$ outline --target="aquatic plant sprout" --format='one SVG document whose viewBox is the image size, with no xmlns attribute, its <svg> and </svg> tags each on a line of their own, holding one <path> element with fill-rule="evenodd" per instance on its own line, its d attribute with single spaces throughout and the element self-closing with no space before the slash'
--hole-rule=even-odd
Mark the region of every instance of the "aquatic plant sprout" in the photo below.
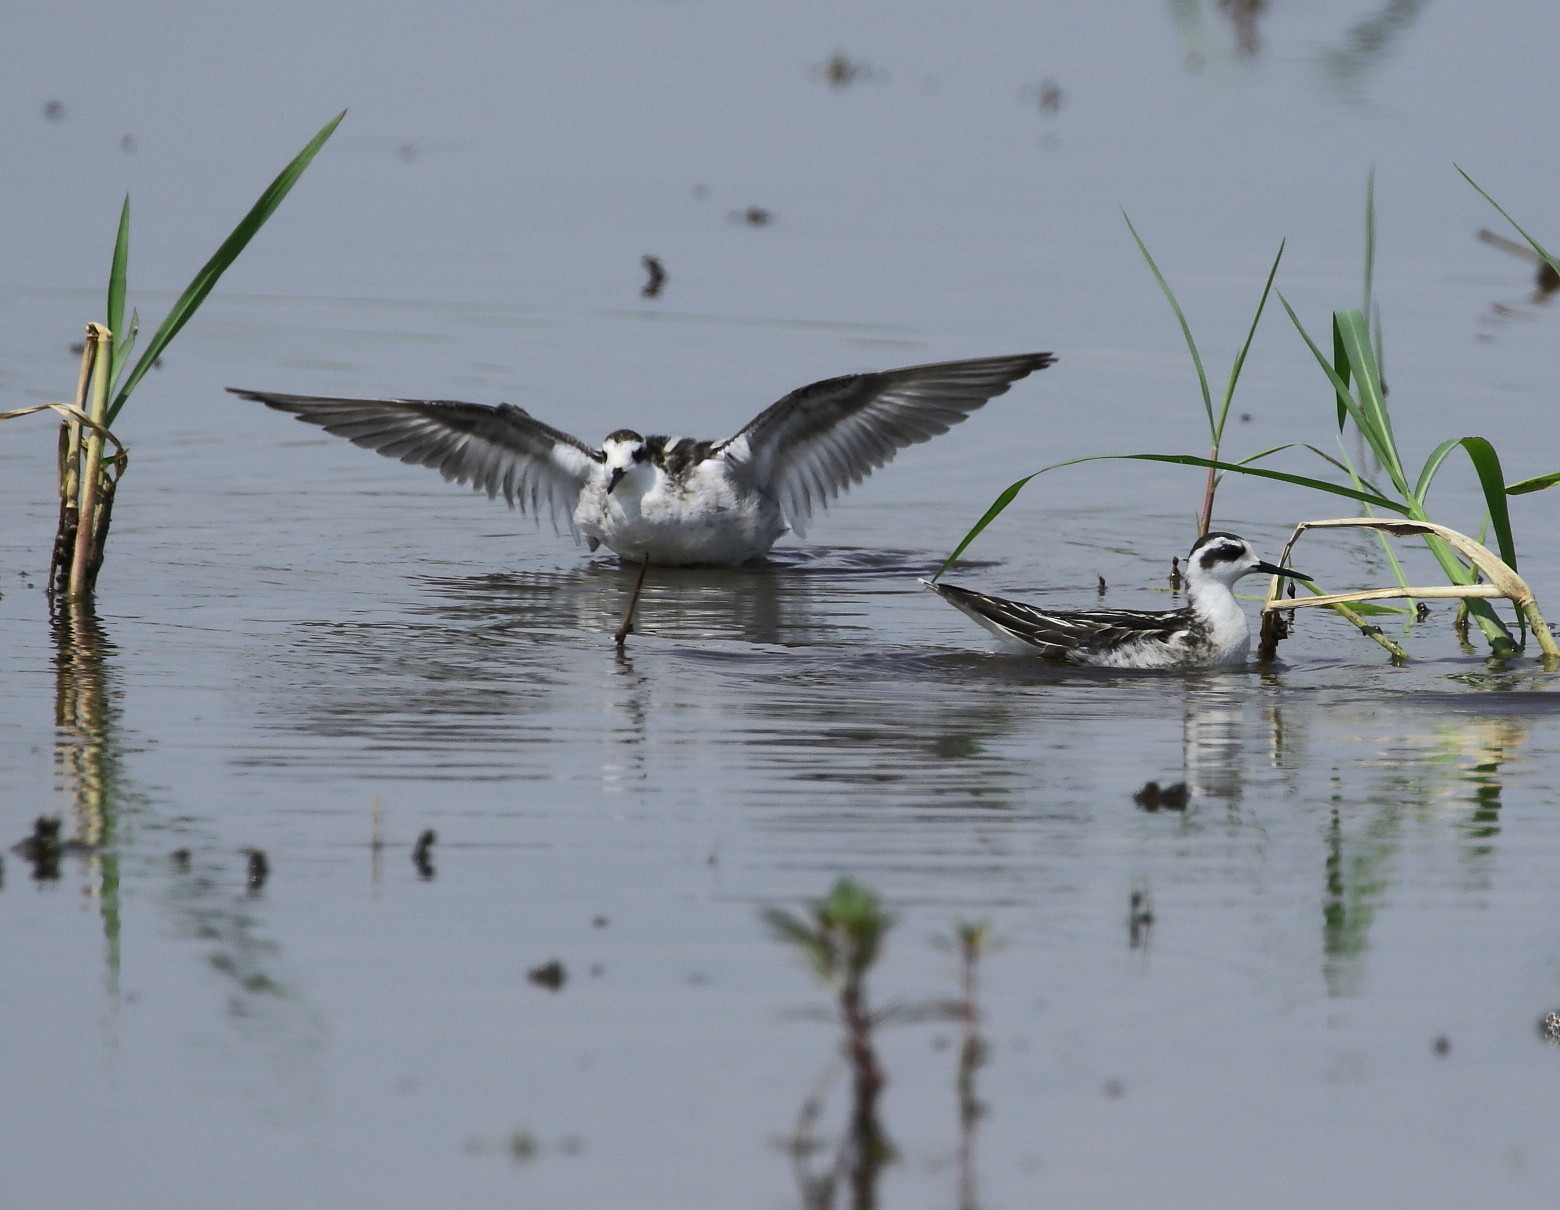
<svg viewBox="0 0 1560 1210">
<path fill-rule="evenodd" d="M 122 385 L 120 379 L 136 339 L 139 318 L 132 312 L 130 332 L 122 334 L 127 282 L 129 230 L 129 197 L 125 197 L 112 259 L 107 302 L 107 325 L 113 338 L 113 352 L 109 366 L 114 395 L 106 416 L 111 424 L 138 383 L 153 366 L 164 349 L 191 318 L 225 272 L 278 207 L 346 115 L 344 110 L 328 122 L 276 177 L 204 266 L 200 269 L 166 315 Z"/>
<path fill-rule="evenodd" d="M 163 351 L 198 309 L 224 273 L 277 208 L 344 117 L 345 110 L 326 124 L 277 176 L 175 302 L 131 369 L 130 358 L 138 338 L 139 316 L 132 310 L 126 330 L 125 313 L 129 254 L 130 206 L 128 194 L 121 207 L 108 281 L 105 324 L 91 323 L 87 326 L 75 404 L 49 404 L 0 413 L 0 421 L 51 408 L 64 416 L 59 445 L 58 482 L 61 506 L 49 581 L 50 596 L 76 602 L 91 595 L 103 557 L 116 485 L 127 464 L 127 451 L 109 429 L 138 383 L 157 362 Z M 105 457 L 107 444 L 114 450 Z"/>
<path fill-rule="evenodd" d="M 1214 414 L 1198 354 L 1191 350 L 1204 390 L 1215 456 L 1150 453 L 1084 456 L 1050 464 L 1008 486 L 967 533 L 932 578 L 940 577 L 1036 476 L 1064 467 L 1098 460 L 1135 460 L 1207 467 L 1210 487 L 1205 493 L 1205 509 L 1209 506 L 1214 472 L 1233 473 L 1283 482 L 1354 500 L 1366 508 L 1393 512 L 1420 526 L 1415 529 L 1453 586 L 1474 586 L 1482 574 L 1474 561 L 1464 557 L 1431 521 L 1427 501 L 1433 481 L 1451 455 L 1461 449 L 1477 476 L 1501 562 L 1514 572 L 1518 562 L 1507 497 L 1560 484 L 1560 471 L 1507 484 L 1498 454 L 1490 441 L 1477 435 L 1452 438 L 1437 444 L 1416 474 L 1411 476 L 1399 449 L 1381 376 L 1379 324 L 1374 332 L 1366 309 L 1337 310 L 1332 313 L 1332 357 L 1328 357 L 1312 338 L 1292 306 L 1279 294 L 1280 302 L 1327 377 L 1332 390 L 1340 436 L 1351 426 L 1373 459 L 1372 478 L 1356 466 L 1341 443 L 1337 458 L 1311 445 L 1284 444 L 1232 462 L 1217 457 L 1223 414 Z M 1493 657 L 1515 656 L 1521 646 L 1489 603 L 1490 592 L 1458 594 L 1489 644 Z M 1257 462 L 1288 449 L 1306 449 L 1346 475 L 1348 483 L 1256 466 Z M 1369 308 L 1374 257 L 1374 187 L 1367 191 L 1365 305 Z M 1172 306 L 1192 347 L 1190 331 L 1161 274 L 1149 257 L 1150 266 Z M 1391 550 L 1387 551 L 1401 586 L 1408 584 Z M 1335 606 L 1359 625 L 1359 618 L 1339 601 Z M 1547 252 L 1523 232 L 1536 251 L 1552 262 Z M 1231 380 L 1231 391 L 1244 355 L 1244 347 Z M 1525 630 L 1529 615 L 1519 611 L 1519 624 Z"/>
<path fill-rule="evenodd" d="M 1210 438 L 1210 460 L 1218 462 L 1225 427 L 1237 384 L 1262 315 L 1284 252 L 1284 242 L 1280 245 L 1264 284 L 1263 290 L 1245 338 L 1232 365 L 1223 398 L 1217 412 L 1214 407 L 1207 377 L 1198 348 L 1185 315 L 1168 283 L 1128 215 L 1123 210 L 1123 217 L 1135 241 L 1179 323 L 1198 377 Z M 1206 479 L 1203 503 L 1199 515 L 1198 537 L 1210 530 L 1214 498 L 1220 478 L 1217 470 L 1210 466 Z"/>
</svg>

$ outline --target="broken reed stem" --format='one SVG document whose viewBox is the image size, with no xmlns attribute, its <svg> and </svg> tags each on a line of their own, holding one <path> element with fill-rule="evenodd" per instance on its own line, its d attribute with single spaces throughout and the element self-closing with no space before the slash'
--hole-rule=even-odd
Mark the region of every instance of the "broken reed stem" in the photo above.
<svg viewBox="0 0 1560 1210">
<path fill-rule="evenodd" d="M 80 467 L 82 444 L 82 425 L 77 418 L 66 414 L 61 426 L 59 443 L 57 472 L 60 497 L 60 511 L 55 544 L 52 556 L 49 584 L 51 595 L 67 591 L 79 521 Z M 88 340 L 84 344 L 74 403 L 77 414 L 85 414 L 96 350 L 88 326 Z"/>
<path fill-rule="evenodd" d="M 90 593 L 102 547 L 101 531 L 105 528 L 111 493 L 103 460 L 104 439 L 100 428 L 93 428 L 84 440 L 84 456 L 75 460 L 79 489 L 76 531 L 66 594 L 68 600 L 81 600 Z M 88 323 L 83 360 L 91 359 L 89 406 L 84 409 L 98 427 L 106 423 L 112 340 L 112 334 L 103 325 Z M 75 444 L 80 448 L 82 443 L 79 436 Z"/>
<path fill-rule="evenodd" d="M 1505 598 L 1521 611 L 1546 658 L 1560 661 L 1560 647 L 1540 611 L 1531 589 L 1513 569 L 1490 550 L 1463 533 L 1427 521 L 1369 518 L 1343 518 L 1303 522 L 1296 526 L 1282 552 L 1280 562 L 1286 566 L 1292 549 L 1302 532 L 1319 528 L 1367 528 L 1398 537 L 1423 536 L 1438 538 L 1463 556 L 1485 579 L 1487 583 L 1363 590 L 1351 593 L 1324 595 L 1311 588 L 1313 600 L 1280 599 L 1279 578 L 1275 576 L 1263 607 L 1264 615 L 1311 606 L 1326 605 L 1347 616 L 1361 631 L 1400 658 L 1407 658 L 1404 651 L 1341 602 L 1394 598 L 1461 598 L 1464 609 L 1470 599 Z M 1281 636 L 1276 621 L 1271 627 L 1265 615 L 1260 658 L 1271 659 Z"/>
<path fill-rule="evenodd" d="M 1377 643 L 1390 653 L 1394 659 L 1406 661 L 1409 657 L 1401 646 L 1386 636 L 1381 627 L 1367 621 L 1365 617 L 1339 600 L 1321 599 L 1323 594 L 1306 584 L 1307 591 L 1313 593 L 1313 600 L 1292 600 L 1277 604 L 1277 598 L 1270 598 L 1269 604 L 1264 606 L 1265 612 L 1272 614 L 1281 609 L 1294 608 L 1325 604 L 1350 622 L 1366 637 Z M 1398 596 L 1403 595 L 1395 590 L 1383 590 L 1379 596 Z M 1347 599 L 1357 600 L 1368 594 L 1345 594 Z M 1263 659 L 1273 659 L 1273 652 L 1264 647 Z M 1267 617 L 1263 619 L 1266 631 Z M 1276 650 L 1276 639 L 1272 645 Z"/>
</svg>

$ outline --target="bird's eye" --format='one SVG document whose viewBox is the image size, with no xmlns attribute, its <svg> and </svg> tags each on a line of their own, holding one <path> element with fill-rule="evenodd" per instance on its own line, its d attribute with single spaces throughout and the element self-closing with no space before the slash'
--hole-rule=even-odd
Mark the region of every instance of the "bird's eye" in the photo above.
<svg viewBox="0 0 1560 1210">
<path fill-rule="evenodd" d="M 638 446 L 633 450 L 632 457 L 635 462 L 644 462 L 648 456 L 648 450 L 643 446 Z"/>
</svg>

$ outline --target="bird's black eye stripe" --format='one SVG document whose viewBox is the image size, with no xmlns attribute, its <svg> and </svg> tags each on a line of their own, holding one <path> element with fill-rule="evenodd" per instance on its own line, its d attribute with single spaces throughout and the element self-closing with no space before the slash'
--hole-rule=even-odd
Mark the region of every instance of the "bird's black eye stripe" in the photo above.
<svg viewBox="0 0 1560 1210">
<path fill-rule="evenodd" d="M 1228 544 L 1223 544 L 1206 549 L 1199 557 L 1199 564 L 1205 570 L 1211 570 L 1215 564 L 1222 562 L 1233 562 L 1243 557 L 1245 553 L 1244 548 Z"/>
<path fill-rule="evenodd" d="M 635 462 L 644 462 L 649 455 L 649 451 L 643 446 L 639 446 L 633 450 L 632 457 Z"/>
</svg>

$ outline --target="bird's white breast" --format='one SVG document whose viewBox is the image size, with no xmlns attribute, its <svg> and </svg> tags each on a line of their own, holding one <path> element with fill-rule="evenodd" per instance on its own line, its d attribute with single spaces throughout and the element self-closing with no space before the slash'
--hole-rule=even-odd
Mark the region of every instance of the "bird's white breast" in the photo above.
<svg viewBox="0 0 1560 1210">
<path fill-rule="evenodd" d="M 574 519 L 581 530 L 626 559 L 670 566 L 695 564 L 736 565 L 763 555 L 786 529 L 777 506 L 765 496 L 735 479 L 725 458 L 709 458 L 676 479 L 649 462 L 637 464 L 624 475 L 611 493 L 606 492 L 607 475 L 597 475 L 582 491 Z"/>
</svg>

